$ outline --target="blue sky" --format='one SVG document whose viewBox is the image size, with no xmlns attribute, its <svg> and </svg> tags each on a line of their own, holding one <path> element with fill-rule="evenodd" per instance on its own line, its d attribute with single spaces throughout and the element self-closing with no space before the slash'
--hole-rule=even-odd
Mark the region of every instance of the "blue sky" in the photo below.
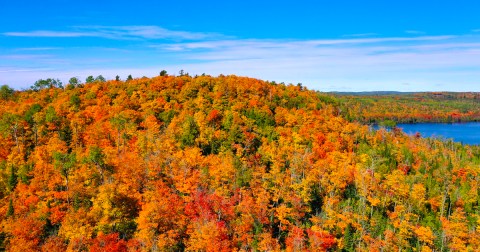
<svg viewBox="0 0 480 252">
<path fill-rule="evenodd" d="M 233 74 L 286 83 L 300 83 L 312 89 L 323 91 L 360 91 L 383 90 L 412 91 L 480 91 L 480 2 L 476 1 L 318 1 L 196 1 L 70 1 L 66 0 L 44 1 L 0 1 L 0 84 L 7 84 L 18 89 L 28 87 L 41 78 L 58 78 L 66 82 L 73 76 L 83 79 L 89 75 L 102 75 L 109 79 L 118 75 L 124 79 L 130 74 L 136 77 L 157 75 L 162 68 L 175 75 L 181 69 L 191 74 Z"/>
</svg>

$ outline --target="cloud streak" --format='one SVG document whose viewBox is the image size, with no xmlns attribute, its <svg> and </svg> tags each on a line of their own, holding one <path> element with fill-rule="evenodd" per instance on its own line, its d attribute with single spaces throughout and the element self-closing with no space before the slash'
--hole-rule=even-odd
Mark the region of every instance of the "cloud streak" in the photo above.
<svg viewBox="0 0 480 252">
<path fill-rule="evenodd" d="M 376 44 L 384 43 L 405 42 L 440 41 L 456 38 L 456 36 L 446 35 L 444 36 L 434 36 L 412 37 L 401 37 L 379 38 L 332 39 L 312 40 L 254 40 L 250 39 L 240 40 L 221 40 L 197 42 L 166 44 L 151 45 L 151 47 L 162 48 L 166 50 L 177 51 L 185 51 L 199 49 L 217 49 L 231 47 L 242 47 L 265 48 L 267 49 L 276 48 L 290 49 L 297 48 L 329 46 L 342 45 L 346 45 L 350 44 L 353 45 Z"/>
<path fill-rule="evenodd" d="M 196 40 L 214 38 L 220 37 L 220 34 L 210 33 L 191 32 L 170 30 L 157 26 L 74 26 L 71 30 L 67 31 L 41 30 L 22 32 L 6 32 L 1 35 L 12 37 L 35 37 L 39 38 L 43 37 L 52 38 L 67 38 L 90 37 L 113 39 L 150 39 L 154 40 L 159 39 L 186 40 Z"/>
<path fill-rule="evenodd" d="M 406 30 L 405 33 L 415 35 L 421 35 L 425 34 L 425 32 L 416 30 Z"/>
<path fill-rule="evenodd" d="M 341 36 L 344 37 L 348 38 L 363 37 L 369 37 L 376 36 L 379 34 L 375 33 L 360 33 L 356 34 L 348 34 Z"/>
</svg>

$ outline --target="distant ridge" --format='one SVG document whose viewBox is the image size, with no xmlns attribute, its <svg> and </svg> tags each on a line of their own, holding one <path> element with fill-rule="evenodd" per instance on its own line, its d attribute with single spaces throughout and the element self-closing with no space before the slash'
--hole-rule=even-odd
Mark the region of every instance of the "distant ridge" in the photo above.
<svg viewBox="0 0 480 252">
<path fill-rule="evenodd" d="M 354 95 L 363 96 L 368 95 L 366 96 L 377 95 L 408 95 L 418 93 L 425 93 L 423 92 L 410 92 L 390 91 L 370 91 L 350 92 L 340 92 L 335 91 L 331 92 L 326 92 L 329 93 L 337 95 Z"/>
<path fill-rule="evenodd" d="M 405 95 L 426 94 L 441 95 L 454 94 L 480 94 L 480 92 L 465 92 L 443 91 L 421 91 L 413 92 L 391 91 L 368 91 L 350 92 L 332 91 L 330 92 L 324 92 L 326 93 L 336 95 L 343 95 L 364 96 L 374 96 L 401 95 Z"/>
</svg>

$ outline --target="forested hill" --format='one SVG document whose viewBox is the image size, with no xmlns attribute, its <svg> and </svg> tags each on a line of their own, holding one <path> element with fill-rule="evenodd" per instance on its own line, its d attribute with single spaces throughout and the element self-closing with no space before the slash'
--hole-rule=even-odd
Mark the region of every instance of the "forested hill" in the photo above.
<svg viewBox="0 0 480 252">
<path fill-rule="evenodd" d="M 184 75 L 114 81 L 97 80 L 91 83 L 68 85 L 63 89 L 52 85 L 38 85 L 32 90 L 17 92 L 3 92 L 0 101 L 0 246 L 11 251 L 253 251 L 381 251 L 463 251 L 478 251 L 480 246 L 479 183 L 480 152 L 478 148 L 450 142 L 410 137 L 399 131 L 371 131 L 368 127 L 346 120 L 337 100 L 329 95 L 313 92 L 299 86 L 275 84 L 254 79 L 232 76 L 209 77 Z"/>
</svg>

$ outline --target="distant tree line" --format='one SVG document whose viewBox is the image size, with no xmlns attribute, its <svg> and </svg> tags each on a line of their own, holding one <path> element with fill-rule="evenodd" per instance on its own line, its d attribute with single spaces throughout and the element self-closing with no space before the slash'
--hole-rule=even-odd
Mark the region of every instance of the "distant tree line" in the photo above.
<svg viewBox="0 0 480 252">
<path fill-rule="evenodd" d="M 64 87 L 61 80 L 53 78 L 41 79 L 38 80 L 29 88 L 34 91 L 37 91 L 48 88 L 64 88 L 69 89 L 79 87 L 83 84 L 81 80 L 77 77 L 71 77 L 68 82 L 68 84 Z M 14 90 L 7 85 L 0 86 L 0 99 L 8 99 L 8 97 L 13 96 Z M 107 81 L 103 75 L 99 75 L 95 77 L 91 75 L 85 78 L 85 83 L 102 83 Z M 158 76 L 168 76 L 167 71 L 165 70 L 161 70 Z M 131 74 L 126 77 L 126 82 L 134 80 Z M 184 73 L 184 69 L 179 72 L 180 76 L 188 75 L 188 73 Z M 116 75 L 115 81 L 121 81 L 120 75 Z"/>
</svg>

